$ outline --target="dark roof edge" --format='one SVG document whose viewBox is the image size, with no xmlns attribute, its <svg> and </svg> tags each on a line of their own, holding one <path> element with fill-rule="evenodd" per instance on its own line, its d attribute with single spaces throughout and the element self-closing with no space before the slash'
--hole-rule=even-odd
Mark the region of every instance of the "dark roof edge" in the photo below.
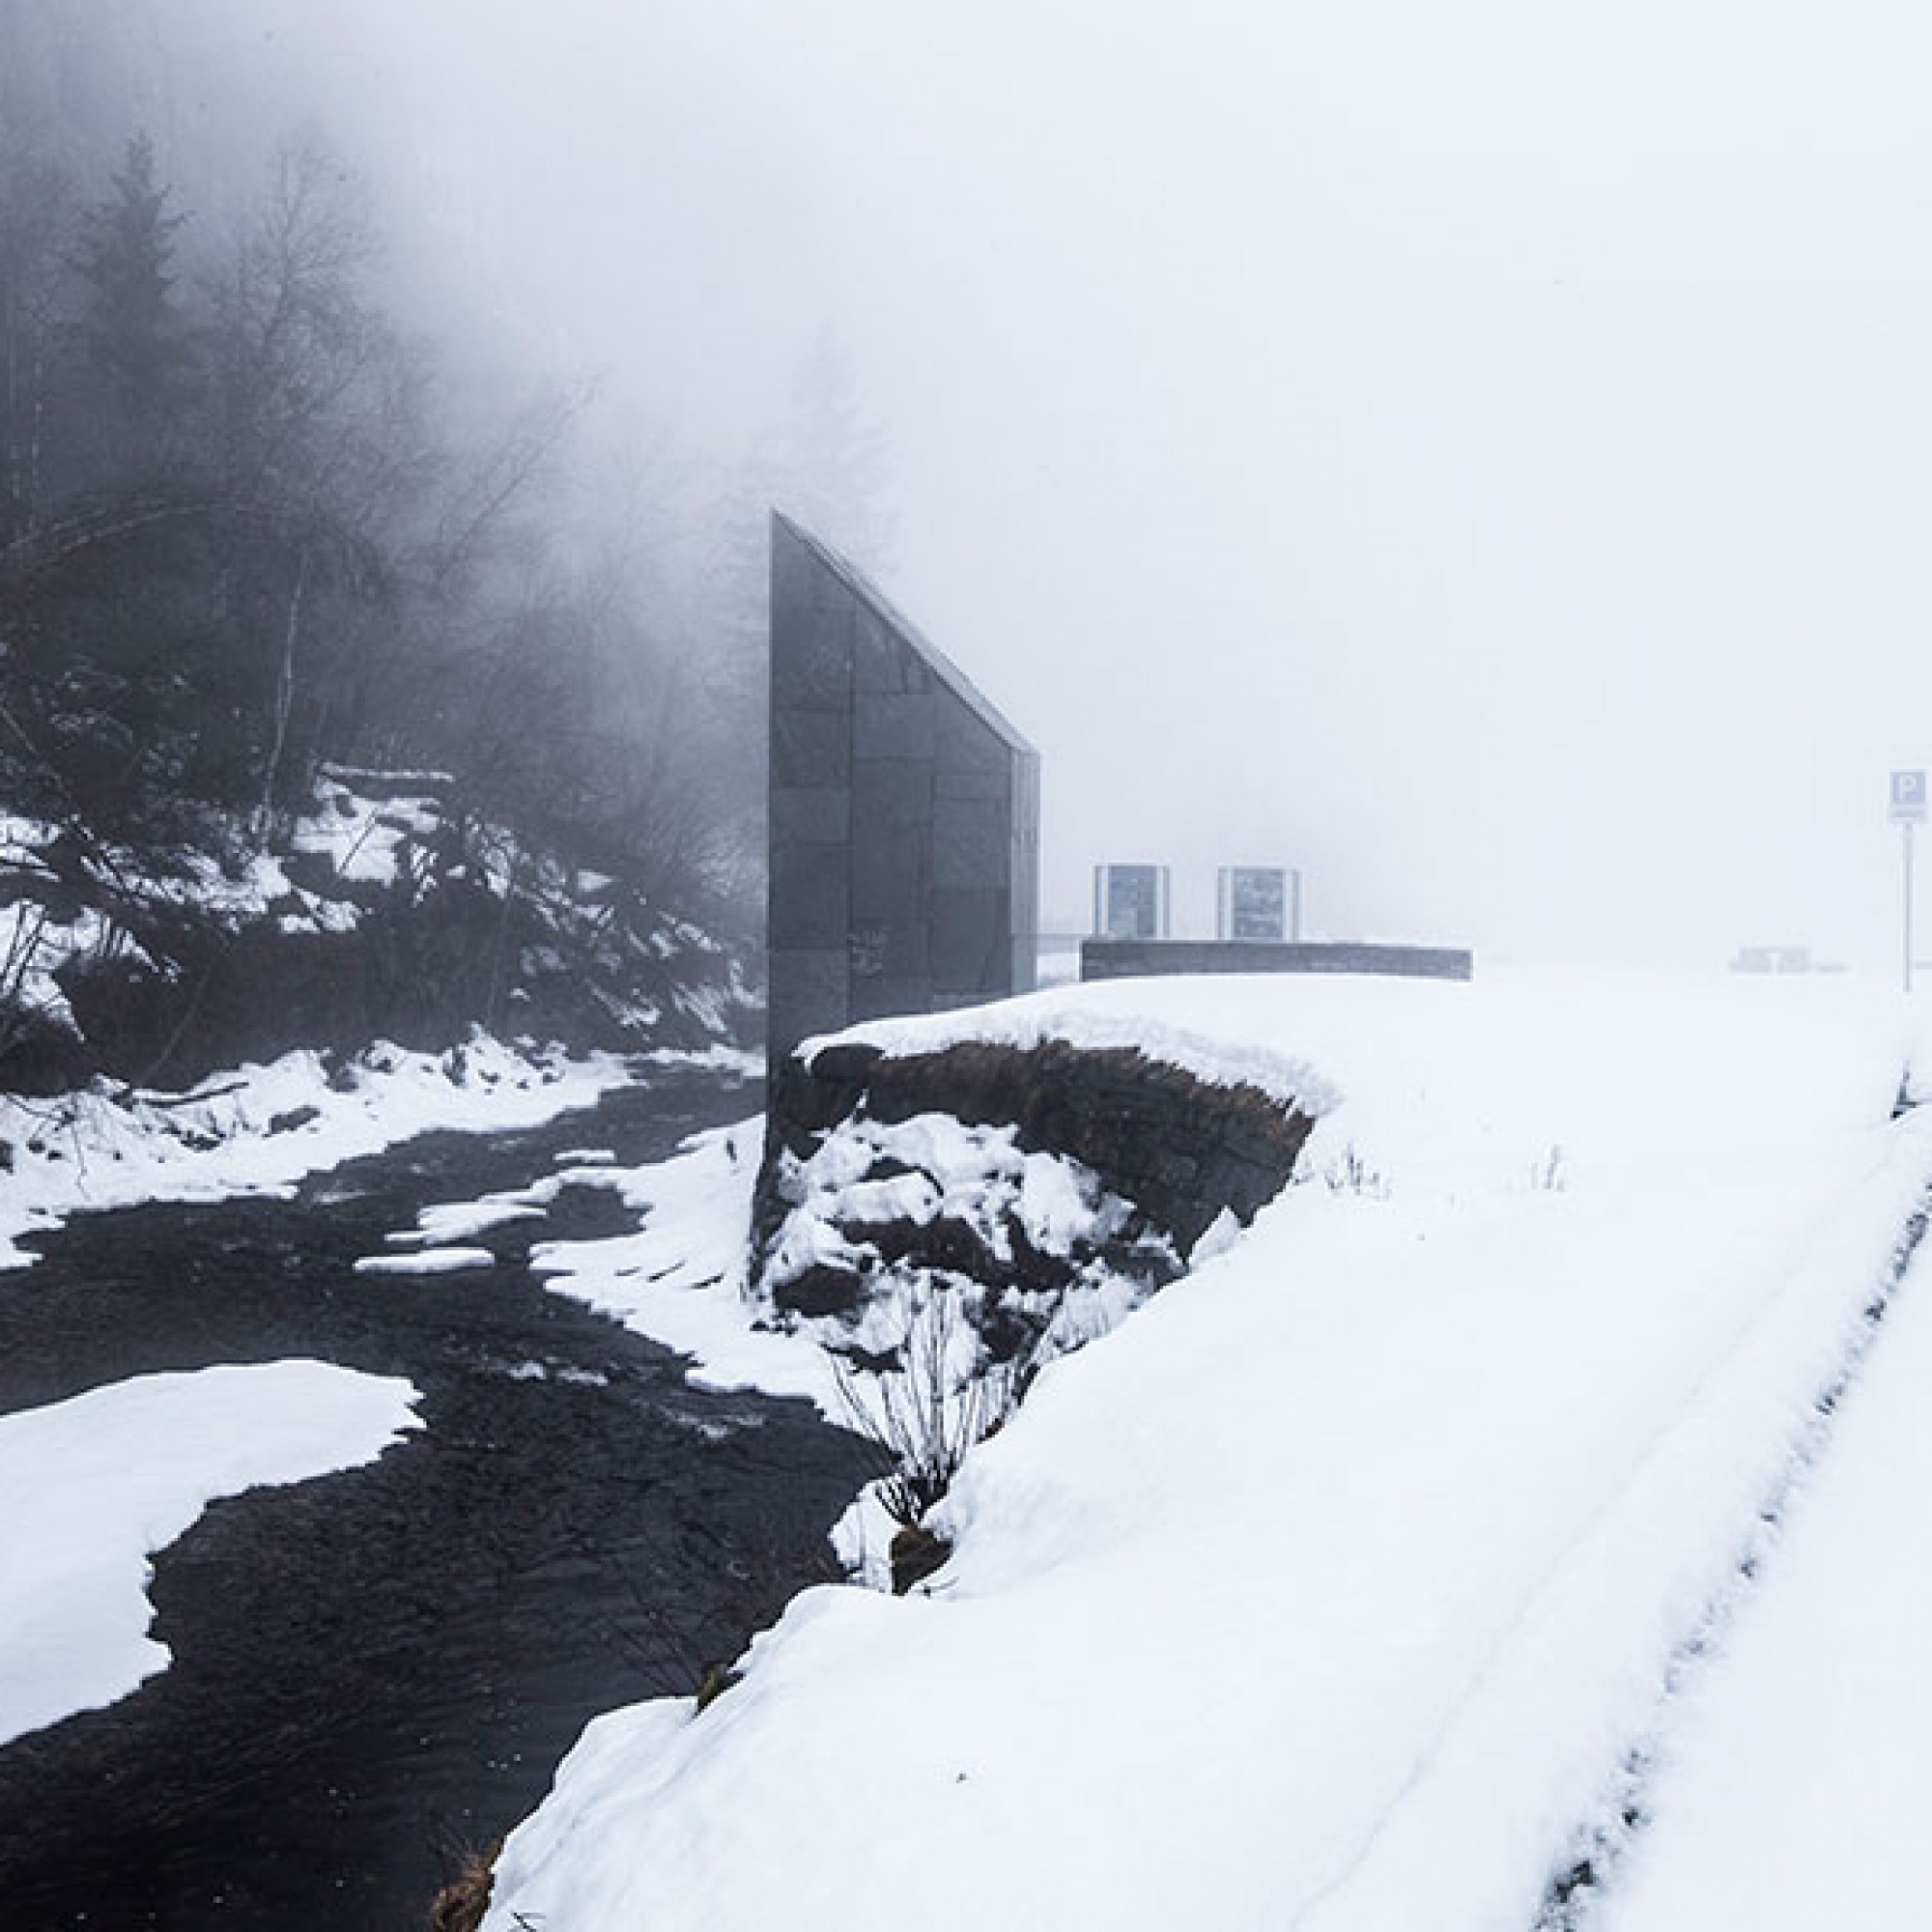
<svg viewBox="0 0 1932 1932">
<path fill-rule="evenodd" d="M 801 545 L 917 649 L 950 690 L 1015 751 L 1037 756 L 1036 749 L 944 651 L 932 643 L 921 628 L 906 617 L 862 571 L 789 516 L 774 507 L 771 513 L 773 525 Z"/>
</svg>

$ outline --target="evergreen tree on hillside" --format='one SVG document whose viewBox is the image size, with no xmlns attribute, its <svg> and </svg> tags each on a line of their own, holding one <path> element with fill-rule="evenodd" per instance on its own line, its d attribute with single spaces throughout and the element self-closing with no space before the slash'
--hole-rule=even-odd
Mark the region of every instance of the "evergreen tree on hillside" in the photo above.
<svg viewBox="0 0 1932 1932">
<path fill-rule="evenodd" d="M 98 425 L 100 457 L 112 481 L 156 469 L 177 452 L 185 412 L 192 392 L 192 364 L 188 334 L 175 296 L 174 237 L 185 217 L 169 210 L 170 189 L 156 179 L 154 146 L 144 132 L 130 138 L 107 199 L 91 213 L 83 234 L 78 268 L 82 292 L 81 311 L 74 326 L 81 352 L 80 379 Z"/>
</svg>

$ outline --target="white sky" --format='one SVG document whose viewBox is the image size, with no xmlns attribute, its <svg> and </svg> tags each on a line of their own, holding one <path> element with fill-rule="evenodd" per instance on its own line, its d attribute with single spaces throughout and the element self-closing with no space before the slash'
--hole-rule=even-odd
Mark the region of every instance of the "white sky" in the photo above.
<svg viewBox="0 0 1932 1932">
<path fill-rule="evenodd" d="M 805 342 L 829 319 L 893 447 L 896 541 L 885 586 L 1040 746 L 1046 768 L 1048 921 L 1081 920 L 1095 859 L 1168 861 L 1181 927 L 1208 928 L 1217 862 L 1300 864 L 1318 928 L 1548 955 L 1653 953 L 1722 961 L 1741 941 L 1786 941 L 1882 965 L 1895 954 L 1898 847 L 1883 817 L 1887 768 L 1932 762 L 1932 128 L 1923 104 L 1932 18 L 1897 0 L 1501 0 L 1147 4 L 1001 0 L 943 9 L 864 0 L 318 0 L 300 62 L 325 94 L 396 103 L 418 187 L 508 319 L 720 455 L 743 447 L 779 411 Z"/>
</svg>

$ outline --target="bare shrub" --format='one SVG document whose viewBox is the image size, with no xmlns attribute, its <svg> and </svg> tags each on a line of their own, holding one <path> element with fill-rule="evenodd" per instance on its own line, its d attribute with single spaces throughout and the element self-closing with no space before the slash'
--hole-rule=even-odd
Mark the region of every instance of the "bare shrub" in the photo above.
<svg viewBox="0 0 1932 1932">
<path fill-rule="evenodd" d="M 1025 1368 L 1021 1360 L 987 1361 L 953 1291 L 938 1288 L 910 1303 L 905 1333 L 897 1349 L 895 1367 L 860 1368 L 843 1355 L 833 1355 L 842 1404 L 852 1429 L 881 1451 L 892 1466 L 878 1484 L 879 1499 L 900 1528 L 914 1528 L 947 1492 L 968 1451 L 1001 1426 L 1017 1406 Z"/>
<path fill-rule="evenodd" d="M 1387 1199 L 1391 1190 L 1386 1175 L 1368 1161 L 1351 1142 L 1321 1172 L 1321 1179 L 1332 1193 L 1349 1193 L 1376 1199 Z"/>
</svg>

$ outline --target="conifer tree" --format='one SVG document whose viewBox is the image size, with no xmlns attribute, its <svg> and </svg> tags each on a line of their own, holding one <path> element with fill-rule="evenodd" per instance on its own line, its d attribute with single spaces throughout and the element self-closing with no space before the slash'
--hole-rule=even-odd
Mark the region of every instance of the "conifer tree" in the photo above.
<svg viewBox="0 0 1932 1932">
<path fill-rule="evenodd" d="M 99 450 L 107 473 L 95 481 L 120 482 L 159 469 L 176 452 L 192 384 L 189 340 L 175 298 L 174 237 L 185 217 L 169 210 L 170 189 L 157 180 L 153 144 L 144 132 L 129 139 L 107 199 L 90 213 L 78 261 L 83 301 L 75 327 L 81 352 L 80 379 L 99 424 Z"/>
</svg>

